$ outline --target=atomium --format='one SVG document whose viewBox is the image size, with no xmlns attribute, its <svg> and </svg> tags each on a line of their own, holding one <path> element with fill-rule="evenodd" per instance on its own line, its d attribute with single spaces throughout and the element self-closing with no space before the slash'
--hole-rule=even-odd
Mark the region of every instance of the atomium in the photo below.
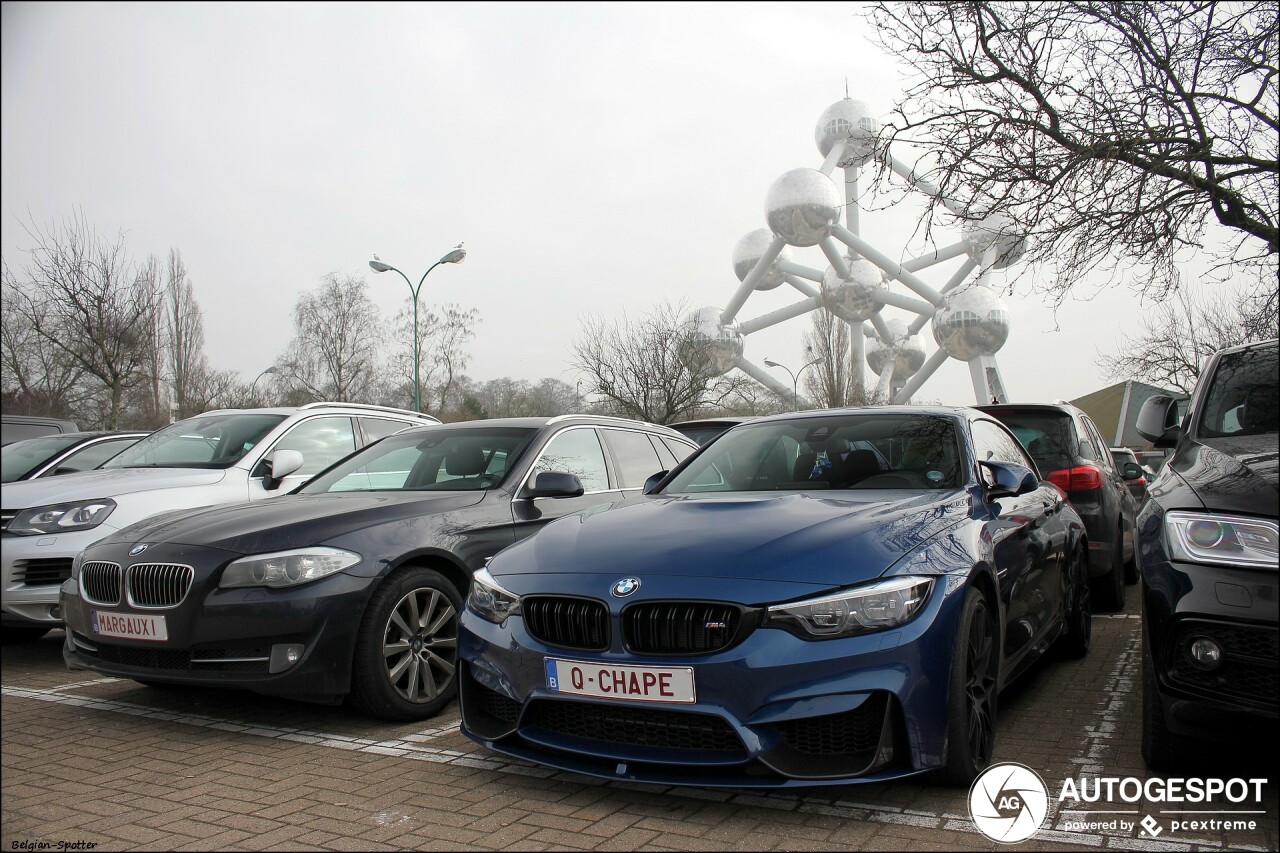
<svg viewBox="0 0 1280 853">
<path fill-rule="evenodd" d="M 882 395 L 906 403 L 949 357 L 968 362 L 978 402 L 1002 401 L 1004 390 L 994 356 L 1009 339 L 1009 310 L 989 286 L 990 275 L 1019 261 L 1027 250 L 1026 238 L 1007 215 L 960 204 L 894 156 L 880 138 L 881 125 L 866 103 L 846 98 L 825 109 L 815 126 L 814 139 L 823 160 L 821 168 L 796 168 L 782 174 L 766 189 L 765 226 L 744 234 L 733 249 L 732 266 L 739 285 L 724 309 L 705 308 L 693 313 L 694 339 L 703 343 L 714 368 L 722 373 L 736 367 L 778 394 L 789 398 L 794 390 L 744 357 L 746 341 L 753 332 L 822 310 L 850 325 L 850 364 L 855 383 L 863 386 L 863 359 L 879 376 Z M 861 237 L 860 169 L 873 161 L 917 191 L 927 194 L 962 223 L 960 239 L 915 258 L 897 259 Z M 778 289 L 784 282 L 799 291 L 800 301 L 744 321 L 737 316 L 753 293 Z M 960 265 L 939 288 L 922 278 L 926 269 L 960 258 Z M 792 256 L 791 249 L 819 248 L 828 263 L 813 267 Z M 919 332 L 929 324 L 938 349 L 928 355 Z M 886 316 L 886 307 L 914 314 L 910 322 Z M 831 173 L 843 169 L 843 192 Z"/>
</svg>

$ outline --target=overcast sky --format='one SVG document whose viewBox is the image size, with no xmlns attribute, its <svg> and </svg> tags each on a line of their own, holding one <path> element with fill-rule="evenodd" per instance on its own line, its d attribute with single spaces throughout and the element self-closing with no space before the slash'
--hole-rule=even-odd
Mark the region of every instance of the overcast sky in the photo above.
<svg viewBox="0 0 1280 853">
<path fill-rule="evenodd" d="M 24 221 L 52 224 L 80 209 L 103 237 L 123 231 L 134 258 L 180 250 L 204 312 L 207 354 L 214 367 L 237 370 L 248 381 L 273 362 L 292 336 L 291 308 L 329 272 L 368 277 L 372 297 L 389 319 L 408 300 L 409 288 L 394 272 L 375 276 L 366 265 L 374 252 L 414 280 L 459 240 L 469 249 L 465 264 L 437 267 L 423 289 L 427 305 L 455 302 L 481 313 L 468 373 L 475 379 L 555 377 L 574 384 L 569 352 L 585 316 L 638 317 L 662 300 L 723 307 L 737 287 L 731 256 L 739 237 L 764 225 L 764 195 L 775 178 L 792 168 L 821 166 L 813 131 L 822 110 L 848 93 L 887 117 L 903 82 L 898 68 L 873 47 L 851 4 L 499 4 L 76 4 L 3 3 L 3 254 L 11 269 L 26 263 Z M 1012 400 L 1071 399 L 1108 384 L 1093 362 L 1137 325 L 1138 297 L 1123 288 L 1079 294 L 1058 310 L 1026 288 L 1006 298 L 1014 328 L 998 360 Z M 862 215 L 863 235 L 891 257 L 906 259 L 923 248 L 909 241 L 918 206 Z M 745 355 L 759 366 L 767 357 L 798 369 L 807 316 L 747 337 Z M 950 359 L 916 399 L 973 403 L 967 365 Z M 753 294 L 738 316 L 747 320 L 802 298 L 787 286 Z M 827 261 L 815 248 L 793 250 L 794 260 L 822 269 Z M 921 274 L 940 289 L 957 263 Z M 927 326 L 921 335 L 928 353 L 936 348 Z M 886 317 L 913 317 L 888 307 Z M 940 245 L 959 236 L 943 230 Z"/>
</svg>

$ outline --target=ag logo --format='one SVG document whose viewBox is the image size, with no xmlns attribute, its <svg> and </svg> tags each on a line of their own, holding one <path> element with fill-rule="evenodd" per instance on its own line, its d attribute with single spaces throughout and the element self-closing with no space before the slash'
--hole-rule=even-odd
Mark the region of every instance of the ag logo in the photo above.
<svg viewBox="0 0 1280 853">
<path fill-rule="evenodd" d="M 619 580 L 611 586 L 611 594 L 618 598 L 626 597 L 634 593 L 640 586 L 640 581 L 638 578 L 630 577 Z"/>
<path fill-rule="evenodd" d="M 149 546 L 147 544 L 139 543 L 134 546 L 128 553 L 129 556 L 135 556 L 141 553 L 146 550 Z"/>
<path fill-rule="evenodd" d="M 970 816 L 978 830 L 991 840 L 1003 843 L 1016 843 L 1031 837 L 1041 828 L 1048 810 L 1048 796 L 1045 784 L 1037 773 L 1024 765 L 1013 763 L 1000 763 L 990 767 L 975 780 L 969 795 Z"/>
</svg>

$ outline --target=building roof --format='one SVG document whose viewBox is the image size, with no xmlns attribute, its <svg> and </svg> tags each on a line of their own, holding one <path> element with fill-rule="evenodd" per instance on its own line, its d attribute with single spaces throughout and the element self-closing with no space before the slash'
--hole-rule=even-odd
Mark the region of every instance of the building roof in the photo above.
<svg viewBox="0 0 1280 853">
<path fill-rule="evenodd" d="M 1104 439 L 1113 447 L 1127 447 L 1135 449 L 1150 449 L 1153 445 L 1137 433 L 1136 424 L 1139 411 L 1146 399 L 1158 395 L 1184 398 L 1184 394 L 1133 380 L 1126 380 L 1075 399 L 1070 402 L 1088 414 L 1100 430 Z"/>
</svg>

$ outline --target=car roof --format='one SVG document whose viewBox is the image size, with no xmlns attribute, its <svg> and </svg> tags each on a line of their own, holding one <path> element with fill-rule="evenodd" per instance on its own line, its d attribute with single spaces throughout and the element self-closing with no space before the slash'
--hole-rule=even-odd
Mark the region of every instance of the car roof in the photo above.
<svg viewBox="0 0 1280 853">
<path fill-rule="evenodd" d="M 1251 349 L 1259 348 L 1274 347 L 1280 344 L 1280 338 L 1274 338 L 1267 340 L 1242 344 L 1229 347 L 1219 350 L 1217 354 L 1221 354 L 1234 353 Z"/>
<path fill-rule="evenodd" d="M 972 414 L 972 407 L 952 406 L 934 406 L 897 405 L 893 406 L 873 406 L 807 410 L 760 417 L 750 419 L 753 425 L 758 424 L 812 418 L 847 416 L 900 415 L 904 414 L 942 416 L 959 419 L 968 419 Z"/>
<path fill-rule="evenodd" d="M 1073 404 L 1064 401 L 1052 403 L 1008 403 L 975 405 L 971 408 L 990 413 L 1003 410 L 1014 410 L 1033 411 L 1037 410 L 1048 411 L 1059 411 L 1065 413 L 1079 413 L 1083 411 Z"/>
<path fill-rule="evenodd" d="M 450 428 L 475 429 L 490 428 L 519 428 L 538 429 L 555 424 L 563 423 L 568 424 L 577 423 L 596 426 L 611 426 L 639 428 L 687 440 L 684 436 L 669 427 L 637 420 L 598 415 L 566 414 L 568 415 L 523 417 L 495 418 L 439 424 L 429 424 L 413 428 L 414 431 L 442 426 Z"/>
</svg>

